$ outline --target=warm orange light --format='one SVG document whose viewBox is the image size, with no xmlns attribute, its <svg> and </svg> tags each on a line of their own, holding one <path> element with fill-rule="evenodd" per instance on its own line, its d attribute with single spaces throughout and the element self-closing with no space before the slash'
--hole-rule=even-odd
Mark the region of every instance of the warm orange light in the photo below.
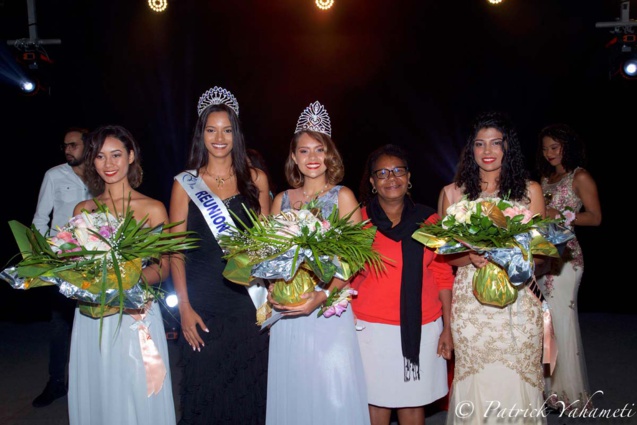
<svg viewBox="0 0 637 425">
<path fill-rule="evenodd" d="M 167 0 L 148 0 L 149 6 L 153 11 L 158 12 L 163 12 L 167 7 Z"/>
<path fill-rule="evenodd" d="M 504 0 L 487 0 L 490 2 L 488 3 L 494 4 L 498 4 L 502 2 Z"/>
<path fill-rule="evenodd" d="M 334 0 L 316 0 L 316 4 L 320 9 L 324 10 L 328 9 L 332 7 L 334 3 Z"/>
</svg>

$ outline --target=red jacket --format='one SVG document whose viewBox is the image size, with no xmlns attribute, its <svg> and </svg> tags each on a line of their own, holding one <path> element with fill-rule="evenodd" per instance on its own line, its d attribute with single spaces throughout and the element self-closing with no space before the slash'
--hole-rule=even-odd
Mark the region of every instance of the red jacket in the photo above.
<svg viewBox="0 0 637 425">
<path fill-rule="evenodd" d="M 358 291 L 358 295 L 352 298 L 352 308 L 357 317 L 364 321 L 396 325 L 400 325 L 400 295 L 402 268 L 402 249 L 401 242 L 395 242 L 377 231 L 373 246 L 384 258 L 385 269 L 380 275 L 369 267 L 359 273 L 351 282 L 351 286 Z M 447 264 L 441 256 L 435 254 L 433 250 L 425 247 L 423 261 L 422 324 L 429 323 L 439 318 L 442 314 L 442 304 L 439 299 L 439 289 L 452 289 L 454 275 L 451 266 Z M 428 218 L 426 222 L 435 222 L 440 219 L 436 213 Z M 368 219 L 366 209 L 362 209 L 363 219 Z"/>
</svg>

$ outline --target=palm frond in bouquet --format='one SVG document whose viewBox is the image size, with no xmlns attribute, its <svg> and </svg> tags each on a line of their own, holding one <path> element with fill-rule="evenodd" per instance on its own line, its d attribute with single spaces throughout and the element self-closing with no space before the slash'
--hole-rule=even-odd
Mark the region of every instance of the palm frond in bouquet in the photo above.
<svg viewBox="0 0 637 425">
<path fill-rule="evenodd" d="M 298 210 L 290 210 L 274 215 L 260 217 L 253 211 L 246 208 L 250 221 L 250 227 L 237 218 L 238 226 L 232 226 L 232 231 L 221 236 L 219 241 L 228 262 L 223 275 L 233 282 L 248 285 L 252 279 L 257 278 L 276 280 L 272 294 L 275 299 L 282 304 L 291 305 L 303 303 L 302 294 L 312 291 L 319 282 L 328 282 L 334 277 L 346 280 L 368 264 L 378 270 L 383 268 L 380 254 L 371 247 L 377 228 L 368 226 L 368 222 L 350 223 L 353 212 L 340 218 L 338 208 L 334 207 L 328 217 L 323 217 L 315 201 Z"/>
<path fill-rule="evenodd" d="M 107 206 L 95 200 L 97 207 L 93 212 L 84 211 L 70 219 L 54 236 L 45 237 L 34 226 L 28 227 L 16 221 L 8 222 L 20 250 L 21 260 L 0 272 L 0 277 L 17 289 L 28 289 L 43 286 L 57 285 L 63 295 L 81 301 L 80 308 L 83 314 L 93 317 L 102 317 L 123 312 L 125 308 L 140 309 L 151 299 L 161 297 L 161 293 L 146 283 L 141 270 L 152 261 L 157 261 L 164 255 L 194 248 L 198 239 L 191 237 L 192 232 L 168 233 L 164 232 L 180 223 L 171 223 L 154 226 L 148 226 L 148 215 L 139 221 L 134 218 L 133 211 L 128 207 L 123 214 L 111 214 Z"/>
</svg>

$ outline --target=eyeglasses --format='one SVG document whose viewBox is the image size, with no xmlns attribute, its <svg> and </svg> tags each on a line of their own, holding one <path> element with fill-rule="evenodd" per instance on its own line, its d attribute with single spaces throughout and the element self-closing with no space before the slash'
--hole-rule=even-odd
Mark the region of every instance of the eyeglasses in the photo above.
<svg viewBox="0 0 637 425">
<path fill-rule="evenodd" d="M 386 179 L 390 177 L 390 174 L 392 174 L 396 177 L 401 177 L 406 175 L 408 171 L 408 167 L 404 166 L 396 167 L 392 169 L 388 169 L 384 168 L 373 171 L 372 174 L 378 179 Z"/>
<path fill-rule="evenodd" d="M 64 143 L 60 145 L 60 149 L 64 152 L 68 148 L 70 148 L 72 150 L 74 150 L 78 148 L 79 144 L 74 142 L 70 143 Z"/>
</svg>

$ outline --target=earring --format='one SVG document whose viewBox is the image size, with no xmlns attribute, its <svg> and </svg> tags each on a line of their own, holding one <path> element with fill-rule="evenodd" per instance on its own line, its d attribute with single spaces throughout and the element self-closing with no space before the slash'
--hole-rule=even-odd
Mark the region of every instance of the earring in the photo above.
<svg viewBox="0 0 637 425">
<path fill-rule="evenodd" d="M 408 189 L 411 189 L 413 186 L 411 182 L 409 180 L 408 185 Z"/>
<path fill-rule="evenodd" d="M 377 189 L 374 187 L 372 187 L 372 191 L 371 189 L 372 194 L 376 194 L 377 193 Z"/>
</svg>

